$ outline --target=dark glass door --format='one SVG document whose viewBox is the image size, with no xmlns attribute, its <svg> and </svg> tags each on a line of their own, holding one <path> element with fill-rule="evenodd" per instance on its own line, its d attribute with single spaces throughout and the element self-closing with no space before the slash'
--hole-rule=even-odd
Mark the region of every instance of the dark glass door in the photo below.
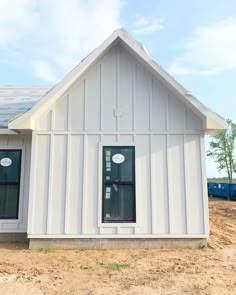
<svg viewBox="0 0 236 295">
<path fill-rule="evenodd" d="M 20 182 L 21 160 L 21 150 L 0 150 L 0 219 L 17 219 L 18 217 L 19 198 L 20 188 Z"/>
<path fill-rule="evenodd" d="M 134 147 L 104 147 L 103 150 L 103 222 L 135 222 L 135 154 Z"/>
</svg>

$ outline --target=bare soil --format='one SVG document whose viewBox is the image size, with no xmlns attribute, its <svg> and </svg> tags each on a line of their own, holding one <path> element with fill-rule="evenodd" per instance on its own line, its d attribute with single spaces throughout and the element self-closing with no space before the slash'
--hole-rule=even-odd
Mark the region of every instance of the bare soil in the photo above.
<svg viewBox="0 0 236 295">
<path fill-rule="evenodd" d="M 207 249 L 200 247 L 193 249 L 169 250 L 90 250 L 86 251 L 78 250 L 55 250 L 51 249 L 35 251 L 28 250 L 26 244 L 0 244 L 0 294 L 25 294 L 29 295 L 48 294 L 57 294 L 114 295 L 119 294 L 130 295 L 141 294 L 146 295 L 161 294 L 236 294 L 236 202 L 218 201 L 211 201 L 209 205 L 210 211 L 210 224 L 211 232 Z"/>
</svg>

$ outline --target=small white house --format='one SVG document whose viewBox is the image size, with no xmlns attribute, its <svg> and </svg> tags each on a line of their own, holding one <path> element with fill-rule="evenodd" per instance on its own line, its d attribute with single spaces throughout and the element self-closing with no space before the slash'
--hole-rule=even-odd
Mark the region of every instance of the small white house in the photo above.
<svg viewBox="0 0 236 295">
<path fill-rule="evenodd" d="M 54 87 L 19 87 L 5 86 L 0 88 L 0 233 L 27 233 L 31 247 L 41 247 L 50 245 L 68 247 L 138 247 L 185 246 L 205 241 L 208 236 L 208 209 L 204 139 L 205 134 L 213 134 L 228 127 L 224 119 L 206 107 L 156 63 L 149 56 L 142 45 L 136 41 L 123 29 L 117 30 L 77 66 L 73 71 Z"/>
</svg>

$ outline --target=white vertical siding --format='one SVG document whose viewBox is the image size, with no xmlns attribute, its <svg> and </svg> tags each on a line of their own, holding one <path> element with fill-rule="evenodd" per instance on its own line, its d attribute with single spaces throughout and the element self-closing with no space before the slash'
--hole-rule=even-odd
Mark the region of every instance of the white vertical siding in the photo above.
<svg viewBox="0 0 236 295">
<path fill-rule="evenodd" d="M 100 79 L 100 66 L 99 64 L 92 68 L 86 76 L 85 85 L 85 130 L 88 131 L 96 131 L 100 129 L 100 122 L 101 118 L 100 117 L 101 112 L 100 111 L 100 84 L 101 86 Z"/>
<path fill-rule="evenodd" d="M 85 232 L 88 234 L 97 234 L 98 230 L 97 226 L 98 218 L 97 216 L 98 212 L 97 207 L 98 209 L 98 149 L 99 135 L 92 135 L 88 137 L 87 144 L 87 152 L 86 156 L 87 168 L 87 172 L 84 176 L 86 179 L 87 188 L 86 191 L 86 195 L 84 195 L 84 207 L 85 221 L 84 219 L 85 225 Z"/>
<path fill-rule="evenodd" d="M 135 58 L 120 45 L 116 45 L 104 56 L 69 89 L 44 117 L 46 122 L 40 117 L 36 123 L 37 128 L 34 141 L 36 148 L 35 165 L 35 175 L 31 176 L 33 188 L 31 198 L 36 209 L 28 221 L 32 226 L 30 232 L 32 236 L 36 235 L 87 236 L 163 236 L 167 237 L 180 236 L 188 237 L 207 234 L 207 216 L 203 148 L 202 144 L 203 126 L 201 118 L 185 106 L 167 89 Z M 102 149 L 103 145 L 128 145 L 135 146 L 136 200 L 136 214 L 137 222 L 133 224 L 105 224 L 101 223 L 102 197 Z"/>
<path fill-rule="evenodd" d="M 65 214 L 65 206 L 66 184 L 67 158 L 67 135 L 54 135 L 54 142 L 52 150 L 53 155 L 54 159 L 52 163 L 51 170 L 51 174 L 52 176 L 50 180 L 51 189 L 51 193 L 48 211 L 48 234 L 53 233 L 59 234 L 64 232 Z"/>
<path fill-rule="evenodd" d="M 168 165 L 169 173 L 168 181 L 169 183 L 169 201 L 171 205 L 170 216 L 171 214 L 171 228 L 170 230 L 172 234 L 184 234 L 187 232 L 186 227 L 187 227 L 186 210 L 185 182 L 184 171 L 184 166 L 183 143 L 183 137 L 178 135 L 171 135 L 169 138 L 169 144 L 168 148 L 169 158 L 169 167 Z"/>
<path fill-rule="evenodd" d="M 204 226 L 203 205 L 203 199 L 198 197 L 202 195 L 202 187 L 201 182 L 202 184 L 201 176 L 202 178 L 201 169 L 201 161 L 198 160 L 201 158 L 200 149 L 200 140 L 199 136 L 193 135 L 186 135 L 185 147 L 186 153 L 185 152 L 186 174 L 186 186 L 187 190 L 186 193 L 188 197 L 188 219 L 189 233 L 192 234 L 199 233 L 204 233 Z M 192 181 L 193 178 L 196 181 Z"/>
<path fill-rule="evenodd" d="M 167 152 L 166 135 L 154 135 L 152 138 L 152 151 L 151 155 L 152 175 L 151 182 L 152 180 L 153 208 L 153 233 L 158 234 L 169 234 L 169 215 L 168 198 L 166 197 L 168 194 L 168 182 L 167 159 Z"/>
<path fill-rule="evenodd" d="M 67 179 L 67 187 L 68 191 L 67 198 L 67 202 L 65 218 L 66 218 L 65 223 L 65 232 L 68 234 L 81 234 L 82 230 L 81 216 L 82 208 L 82 201 L 83 189 L 82 185 L 83 181 L 83 148 L 84 140 L 82 135 L 72 135 L 70 141 L 70 153 L 68 154 L 68 158 L 70 165 L 68 168 L 70 172 Z"/>
<path fill-rule="evenodd" d="M 35 162 L 37 163 L 37 167 L 35 167 L 35 175 L 31 174 L 31 181 L 34 181 L 34 189 L 31 193 L 34 195 L 33 201 L 31 204 L 32 216 L 31 218 L 37 222 L 29 223 L 28 228 L 29 233 L 33 232 L 37 234 L 42 233 L 47 234 L 47 225 L 48 213 L 47 215 L 48 205 L 49 181 L 50 181 L 49 174 L 50 150 L 50 135 L 40 135 L 35 138 L 36 142 L 35 143 L 36 147 L 35 154 Z"/>
<path fill-rule="evenodd" d="M 69 115 L 70 113 L 69 120 L 69 127 L 71 131 L 76 130 L 80 131 L 84 130 L 84 122 L 85 106 L 85 102 L 84 98 L 85 94 L 85 80 L 81 80 L 77 82 L 77 83 L 73 85 L 69 94 Z"/>
</svg>

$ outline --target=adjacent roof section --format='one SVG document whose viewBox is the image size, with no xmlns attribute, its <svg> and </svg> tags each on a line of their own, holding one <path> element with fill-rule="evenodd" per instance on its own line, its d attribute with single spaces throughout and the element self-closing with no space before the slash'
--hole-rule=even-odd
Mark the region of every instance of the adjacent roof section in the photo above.
<svg viewBox="0 0 236 295">
<path fill-rule="evenodd" d="M 186 105 L 195 111 L 201 116 L 206 119 L 206 133 L 211 134 L 227 128 L 226 120 L 219 115 L 215 113 L 205 106 L 190 93 L 170 75 L 158 64 L 153 60 L 150 57 L 143 46 L 132 37 L 123 29 L 118 29 L 97 48 L 93 51 L 59 83 L 38 102 L 29 111 L 9 122 L 8 128 L 13 130 L 22 129 L 34 129 L 34 122 L 43 112 L 51 107 L 60 96 L 64 94 L 71 85 L 93 64 L 112 46 L 117 43 L 123 44 L 126 48 L 146 65 L 152 73 Z"/>
<path fill-rule="evenodd" d="M 0 128 L 8 128 L 8 122 L 14 118 L 22 114 L 32 108 L 33 105 L 50 90 L 51 86 L 0 86 Z"/>
</svg>

